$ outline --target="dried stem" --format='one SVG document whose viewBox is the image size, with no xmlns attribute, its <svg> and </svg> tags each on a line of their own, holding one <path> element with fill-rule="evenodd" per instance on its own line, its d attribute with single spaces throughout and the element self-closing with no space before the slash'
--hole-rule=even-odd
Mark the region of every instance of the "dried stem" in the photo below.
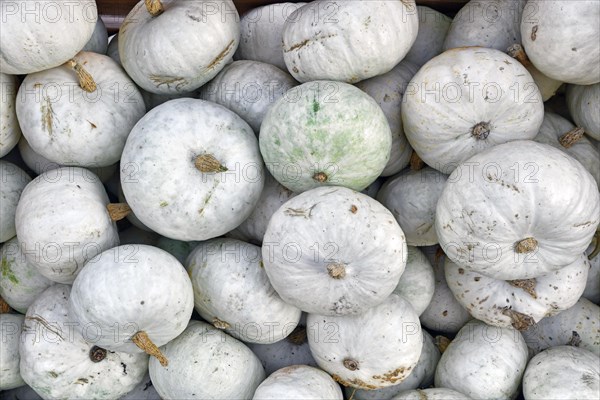
<svg viewBox="0 0 600 400">
<path fill-rule="evenodd" d="M 67 63 L 69 67 L 75 71 L 78 77 L 80 87 L 85 91 L 91 93 L 95 91 L 97 87 L 95 82 L 90 74 L 84 69 L 82 65 L 78 63 L 75 59 L 70 59 Z"/>
<path fill-rule="evenodd" d="M 138 331 L 132 338 L 132 340 L 136 345 L 138 347 L 151 356 L 157 358 L 161 365 L 164 367 L 168 366 L 168 361 L 166 357 L 162 353 L 158 347 L 151 341 L 146 332 L 142 331 Z"/>
<path fill-rule="evenodd" d="M 132 209 L 128 205 L 127 203 L 111 203 L 107 205 L 107 209 L 110 217 L 112 221 L 117 221 L 121 220 L 131 213 Z"/>
</svg>

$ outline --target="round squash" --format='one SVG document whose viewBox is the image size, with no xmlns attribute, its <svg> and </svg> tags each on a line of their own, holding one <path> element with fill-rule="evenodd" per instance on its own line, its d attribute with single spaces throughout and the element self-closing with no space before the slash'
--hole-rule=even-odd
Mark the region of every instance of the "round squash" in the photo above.
<svg viewBox="0 0 600 400">
<path fill-rule="evenodd" d="M 434 293 L 435 283 L 435 276 L 434 271 L 429 261 L 418 247 L 407 246 L 407 261 L 405 270 L 401 276 L 397 286 L 394 290 L 394 292 L 410 302 L 417 314 L 421 315 L 430 303 Z"/>
<path fill-rule="evenodd" d="M 453 19 L 445 15 L 440 12 L 425 6 L 417 5 L 417 11 L 419 19 L 419 24 L 417 37 L 413 45 L 403 60 L 413 63 L 420 67 L 432 58 L 442 53 L 445 39 Z"/>
<path fill-rule="evenodd" d="M 408 83 L 417 71 L 418 67 L 410 62 L 402 61 L 390 71 L 384 74 L 360 82 L 354 85 L 374 98 L 383 111 L 387 119 L 392 135 L 391 151 L 389 160 L 380 176 L 389 176 L 398 173 L 409 164 L 410 158 L 413 151 L 406 138 L 402 124 L 401 115 L 399 111 L 402 105 L 402 99 Z"/>
<path fill-rule="evenodd" d="M 116 399 L 132 390 L 142 379 L 148 368 L 148 356 L 144 354 L 132 354 L 108 351 L 94 343 L 101 331 L 97 325 L 80 325 L 69 309 L 70 285 L 56 284 L 44 291 L 30 306 L 26 315 L 21 338 L 20 353 L 21 361 L 20 370 L 24 381 L 46 400 L 71 398 L 88 399 Z M 111 326 L 111 333 L 102 329 L 102 334 L 111 335 L 124 327 L 120 326 Z"/>
<path fill-rule="evenodd" d="M 126 72 L 141 88 L 153 93 L 168 94 L 193 91 L 212 79 L 232 58 L 238 46 L 240 37 L 239 16 L 233 2 L 229 0 L 196 0 L 192 1 L 172 0 L 158 0 L 148 1 L 140 0 L 127 15 L 120 27 L 118 44 L 121 63 Z"/>
<path fill-rule="evenodd" d="M 417 365 L 423 346 L 423 337 L 418 317 L 409 302 L 396 294 L 392 294 L 382 303 L 373 307 L 358 315 L 327 316 L 310 313 L 307 318 L 307 326 L 314 329 L 308 336 L 311 351 L 319 367 L 331 374 L 335 380 L 343 385 L 363 389 L 378 389 L 400 383 L 410 375 Z"/>
<path fill-rule="evenodd" d="M 88 170 L 77 167 L 61 167 L 37 176 L 23 191 L 16 210 L 15 222 L 19 244 L 29 263 L 35 266 L 42 275 L 55 282 L 71 284 L 87 260 L 106 250 L 119 244 L 116 224 L 107 208 L 109 202 L 107 194 L 98 177 Z"/>
<path fill-rule="evenodd" d="M 54 162 L 65 165 L 74 165 L 86 167 L 102 167 L 112 165 L 119 161 L 126 139 L 134 125 L 145 114 L 145 105 L 137 87 L 119 66 L 107 56 L 91 52 L 82 52 L 73 58 L 73 63 L 26 76 L 19 90 L 19 95 L 22 100 L 17 103 L 17 114 L 23 134 L 34 151 Z"/>
<path fill-rule="evenodd" d="M 121 159 L 121 185 L 127 202 L 139 220 L 146 226 L 163 236 L 181 241 L 205 240 L 222 235 L 235 228 L 249 216 L 259 200 L 264 182 L 263 165 L 256 137 L 249 126 L 238 116 L 224 107 L 204 100 L 183 98 L 166 102 L 147 113 L 136 125 L 128 137 Z"/>
<path fill-rule="evenodd" d="M 98 12 L 95 0 L 83 0 L 75 2 L 67 0 L 57 0 L 52 2 L 38 1 L 30 1 L 26 3 L 18 3 L 7 1 L 1 1 L 0 16 L 2 23 L 2 32 L 0 43 L 2 50 L 0 57 L 0 69 L 3 73 L 15 75 L 27 74 L 53 68 L 66 62 L 74 56 L 82 49 L 92 36 L 98 17 Z"/>
<path fill-rule="evenodd" d="M 521 63 L 528 71 L 532 76 L 541 94 L 543 102 L 545 102 L 555 95 L 558 90 L 563 86 L 563 82 L 558 80 L 553 79 L 545 75 L 533 65 L 525 52 L 522 45 L 517 43 L 510 46 L 506 50 L 507 53 Z"/>
<path fill-rule="evenodd" d="M 325 372 L 317 368 L 305 365 L 293 365 L 277 370 L 261 383 L 254 394 L 253 400 L 271 400 L 292 399 L 314 399 L 343 400 L 343 395 L 339 385 Z"/>
<path fill-rule="evenodd" d="M 266 272 L 272 285 L 284 301 L 306 312 L 327 315 L 359 314 L 381 303 L 392 293 L 405 269 L 407 252 L 404 234 L 388 210 L 370 197 L 346 188 L 336 187 L 322 187 L 305 192 L 291 199 L 278 209 L 271 219 L 263 240 L 262 256 Z"/>
<path fill-rule="evenodd" d="M 492 327 L 480 321 L 474 320 L 467 323 L 458 333 L 443 353 L 437 367 L 435 377 L 435 386 L 453 389 L 475 399 L 510 399 L 516 397 L 519 387 L 528 359 L 528 352 L 526 344 L 521 334 L 513 328 Z"/>
<path fill-rule="evenodd" d="M 0 118 L 0 158 L 9 153 L 17 144 L 21 136 L 21 132 L 16 113 L 16 98 L 19 87 L 19 80 L 17 76 L 0 73 L 0 103 L 1 107 Z"/>
<path fill-rule="evenodd" d="M 82 51 L 88 51 L 97 53 L 102 54 L 106 54 L 108 47 L 108 32 L 106 27 L 101 17 L 98 17 L 92 36 L 86 44 L 82 49 Z"/>
<path fill-rule="evenodd" d="M 542 400 L 551 399 L 567 399 L 596 400 L 600 391 L 600 371 L 598 356 L 587 350 L 571 346 L 558 346 L 546 350 L 533 357 L 527 366 L 523 380 L 523 397 L 527 400 L 537 399 Z"/>
<path fill-rule="evenodd" d="M 361 90 L 347 83 L 328 81 L 314 81 L 292 88 L 270 108 L 263 120 L 260 131 L 260 150 L 269 171 L 282 185 L 295 192 L 299 193 L 316 187 L 333 185 L 347 187 L 359 191 L 365 189 L 381 174 L 389 159 L 392 141 L 392 135 L 385 115 L 374 99 Z"/>
<path fill-rule="evenodd" d="M 258 136 L 262 121 L 269 108 L 290 89 L 298 84 L 289 74 L 272 65 L 263 62 L 242 60 L 234 62 L 224 67 L 215 78 L 201 88 L 200 98 L 223 105 L 243 118 L 252 128 Z"/>
<path fill-rule="evenodd" d="M 195 309 L 203 319 L 236 338 L 245 342 L 266 343 L 273 343 L 283 339 L 295 329 L 301 317 L 301 310 L 284 302 L 274 290 L 264 269 L 260 247 L 233 239 L 220 238 L 203 242 L 194 249 L 186 261 L 186 267 L 193 284 Z"/>
<path fill-rule="evenodd" d="M 600 17 L 600 3 L 595 0 L 584 0 L 566 3 L 558 0 L 529 0 L 527 6 L 528 12 L 524 13 L 521 23 L 521 31 L 523 46 L 532 63 L 544 74 L 551 78 L 564 82 L 581 85 L 590 85 L 600 82 L 600 26 L 597 22 Z"/>
<path fill-rule="evenodd" d="M 429 167 L 418 170 L 408 169 L 388 179 L 377 194 L 377 200 L 390 210 L 402 228 L 407 238 L 407 244 L 411 246 L 427 246 L 437 244 L 438 240 L 435 228 L 435 218 L 436 206 L 446 183 L 448 176 Z"/>
<path fill-rule="evenodd" d="M 160 397 L 164 399 L 187 399 L 194 398 L 210 400 L 223 399 L 250 399 L 258 386 L 265 378 L 265 373 L 258 358 L 243 343 L 206 323 L 192 320 L 182 334 L 160 349 L 171 362 L 167 368 L 162 367 L 157 360 L 152 358 L 149 365 L 150 376 L 153 384 Z"/>
<path fill-rule="evenodd" d="M 284 25 L 294 11 L 308 3 L 302 2 L 295 3 L 289 2 L 281 2 L 254 8 L 242 16 L 240 21 L 241 31 L 240 44 L 234 56 L 235 60 L 252 60 L 270 64 L 279 68 L 284 71 L 288 71 L 284 60 L 282 42 Z"/>
<path fill-rule="evenodd" d="M 23 314 L 25 314 L 30 305 L 41 292 L 54 283 L 42 275 L 41 275 L 35 267 L 26 260 L 26 256 L 19 245 L 16 236 L 3 244 L 0 250 L 1 269 L 0 270 L 0 296 L 10 307 Z"/>
<path fill-rule="evenodd" d="M 288 17 L 283 30 L 283 54 L 287 68 L 296 80 L 303 83 L 318 80 L 330 80 L 354 83 L 388 72 L 402 60 L 415 42 L 418 31 L 418 16 L 414 0 L 393 1 L 385 0 L 374 2 L 354 1 L 332 2 L 325 0 L 313 1 L 297 10 Z"/>
<path fill-rule="evenodd" d="M 424 399 L 429 400 L 470 400 L 471 398 L 457 391 L 452 389 L 442 388 L 430 388 L 426 389 L 422 389 L 406 391 L 399 394 L 391 399 L 389 400 L 422 400 Z"/>
<path fill-rule="evenodd" d="M 457 164 L 486 149 L 510 141 L 535 138 L 543 121 L 544 108 L 539 90 L 528 71 L 508 55 L 498 50 L 479 47 L 468 47 L 448 50 L 426 63 L 412 79 L 405 93 L 401 111 L 405 134 L 412 147 L 427 165 L 449 175 Z"/>
<path fill-rule="evenodd" d="M 191 282 L 183 266 L 171 255 L 163 250 L 147 245 L 124 245 L 107 250 L 88 261 L 75 280 L 69 302 L 73 315 L 82 326 L 94 325 L 98 327 L 100 332 L 95 343 L 108 350 L 136 353 L 144 351 L 160 359 L 161 365 L 168 366 L 168 360 L 161 355 L 157 347 L 169 342 L 184 331 L 193 311 L 193 291 Z M 110 328 L 115 326 L 123 327 L 118 333 Z"/>
<path fill-rule="evenodd" d="M 575 123 L 584 129 L 587 134 L 596 140 L 600 140 L 600 117 L 597 112 L 600 105 L 600 83 L 592 85 L 567 85 L 566 96 L 566 100 L 569 112 Z"/>
<path fill-rule="evenodd" d="M 107 55 L 112 58 L 115 62 L 121 66 L 122 66 L 122 64 L 120 59 L 118 43 L 118 34 L 117 34 L 110 36 L 106 55 Z"/>
<path fill-rule="evenodd" d="M 20 373 L 20 361 L 19 350 L 24 319 L 24 315 L 2 313 L 0 316 L 0 324 L 1 328 L 0 335 L 0 353 L 3 355 L 0 358 L 0 390 L 4 391 L 25 385 Z"/>
<path fill-rule="evenodd" d="M 592 176 L 580 163 L 560 150 L 531 141 L 516 141 L 496 146 L 474 156 L 458 167 L 450 176 L 438 203 L 436 213 L 436 230 L 442 247 L 449 258 L 459 266 L 496 279 L 509 280 L 534 278 L 559 269 L 576 261 L 589 245 L 600 221 L 600 198 L 597 185 Z"/>
<path fill-rule="evenodd" d="M 0 243 L 5 242 L 12 238 L 16 235 L 15 216 L 20 197 L 24 189 L 31 181 L 31 177 L 23 170 L 16 165 L 8 161 L 0 160 L 0 173 L 2 184 L 0 191 Z"/>
</svg>

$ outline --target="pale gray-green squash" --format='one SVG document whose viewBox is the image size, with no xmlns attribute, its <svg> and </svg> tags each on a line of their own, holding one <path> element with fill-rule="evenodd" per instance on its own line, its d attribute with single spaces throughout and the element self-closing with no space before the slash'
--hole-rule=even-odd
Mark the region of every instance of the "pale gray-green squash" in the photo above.
<svg viewBox="0 0 600 400">
<path fill-rule="evenodd" d="M 17 76 L 0 73 L 0 157 L 3 157 L 11 151 L 17 144 L 21 136 L 21 130 L 18 121 L 15 108 L 16 98 L 20 82 Z"/>
<path fill-rule="evenodd" d="M 583 128 L 588 135 L 596 140 L 600 140 L 600 117 L 597 111 L 600 106 L 600 83 L 592 85 L 568 85 L 566 92 L 566 100 L 568 109 L 572 118 L 577 125 Z"/>
<path fill-rule="evenodd" d="M 434 9 L 421 5 L 417 5 L 417 11 L 419 19 L 419 27 L 417 37 L 413 45 L 403 60 L 413 63 L 420 67 L 432 58 L 442 53 L 445 39 L 452 22 L 451 18 Z"/>
<path fill-rule="evenodd" d="M 253 397 L 253 400 L 267 400 L 294 399 L 312 399 L 343 400 L 343 395 L 339 385 L 327 373 L 320 369 L 311 366 L 303 365 L 293 365 L 278 370 L 273 373 L 259 385 Z"/>
<path fill-rule="evenodd" d="M 99 16 L 96 23 L 92 36 L 86 44 L 80 51 L 89 51 L 101 54 L 106 54 L 108 46 L 108 32 L 102 18 Z"/>
<path fill-rule="evenodd" d="M 6 242 L 17 234 L 15 222 L 16 210 L 22 193 L 24 189 L 31 181 L 31 177 L 23 170 L 16 165 L 8 161 L 0 160 L 0 173 L 2 184 L 0 191 L 0 243 Z"/>
</svg>

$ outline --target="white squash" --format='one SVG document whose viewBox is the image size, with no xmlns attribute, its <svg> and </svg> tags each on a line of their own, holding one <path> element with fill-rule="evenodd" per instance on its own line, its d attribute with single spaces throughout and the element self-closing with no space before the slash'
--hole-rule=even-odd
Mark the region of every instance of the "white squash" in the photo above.
<svg viewBox="0 0 600 400">
<path fill-rule="evenodd" d="M 118 34 L 114 34 L 116 35 L 111 36 L 107 49 L 106 54 L 107 55 L 112 58 L 115 62 L 121 66 L 122 66 L 121 60 L 120 59 L 118 43 Z"/>
<path fill-rule="evenodd" d="M 21 136 L 21 130 L 18 121 L 15 108 L 16 98 L 20 82 L 17 76 L 0 73 L 0 157 L 3 157 L 11 151 L 17 144 Z"/>
<path fill-rule="evenodd" d="M 566 92 L 566 100 L 569 111 L 575 123 L 584 129 L 587 134 L 596 140 L 600 140 L 600 117 L 597 112 L 600 105 L 600 83 L 592 85 L 568 85 Z"/>
<path fill-rule="evenodd" d="M 110 57 L 92 52 L 82 52 L 73 58 L 73 64 L 65 65 L 26 76 L 19 90 L 19 95 L 22 100 L 17 103 L 16 111 L 23 134 L 34 151 L 50 160 L 61 164 L 88 167 L 102 167 L 112 165 L 119 161 L 126 139 L 134 125 L 145 114 L 145 106 L 139 90 L 125 73 Z"/>
<path fill-rule="evenodd" d="M 35 266 L 40 274 L 55 282 L 71 284 L 83 266 L 85 262 L 104 250 L 118 245 L 118 234 L 116 225 L 107 208 L 109 201 L 104 188 L 96 175 L 88 170 L 77 167 L 62 167 L 47 172 L 37 177 L 24 188 L 17 206 L 15 220 L 19 244 L 29 263 Z"/>
<path fill-rule="evenodd" d="M 568 344 L 577 346 L 590 351 L 600 357 L 600 331 L 598 327 L 600 326 L 600 307 L 585 298 L 581 298 L 574 306 L 553 316 L 545 318 L 522 333 L 529 347 L 534 354 L 549 348 Z"/>
<path fill-rule="evenodd" d="M 474 320 L 467 323 L 458 333 L 442 354 L 436 370 L 435 379 L 435 387 L 440 387 L 453 389 L 475 399 L 514 399 L 518 393 L 519 387 L 528 359 L 528 350 L 522 335 L 516 330 L 512 328 L 491 327 L 480 321 Z"/>
<path fill-rule="evenodd" d="M 259 200 L 255 208 L 248 218 L 237 227 L 228 233 L 229 237 L 249 242 L 254 244 L 261 245 L 269 222 L 272 216 L 283 204 L 296 195 L 296 194 L 283 186 L 266 170 L 264 187 Z"/>
<path fill-rule="evenodd" d="M 315 331 L 309 332 L 308 338 L 311 351 L 319 367 L 331 374 L 335 380 L 343 385 L 363 389 L 376 389 L 391 386 L 405 380 L 416 366 L 422 351 L 423 336 L 417 314 L 408 302 L 396 294 L 392 294 L 382 303 L 373 307 L 358 315 L 324 316 L 310 313 L 307 318 L 307 326 Z"/>
<path fill-rule="evenodd" d="M 434 376 L 436 367 L 441 355 L 439 349 L 437 348 L 431 335 L 422 329 L 423 339 L 423 345 L 421 354 L 418 363 L 409 375 L 401 383 L 391 386 L 379 389 L 371 390 L 356 389 L 351 387 L 346 387 L 345 391 L 348 397 L 353 396 L 352 398 L 356 400 L 390 400 L 400 393 L 420 387 L 428 387 L 433 384 Z"/>
<path fill-rule="evenodd" d="M 0 250 L 1 267 L 0 272 L 0 296 L 12 308 L 21 313 L 25 314 L 29 306 L 41 292 L 54 283 L 39 273 L 35 267 L 26 260 L 26 256 L 19 245 L 16 236 L 3 244 Z"/>
<path fill-rule="evenodd" d="M 566 399 L 596 400 L 600 391 L 600 365 L 598 356 L 587 350 L 571 346 L 557 346 L 544 351 L 532 358 L 528 365 L 523 378 L 523 396 L 525 400 Z"/>
<path fill-rule="evenodd" d="M 490 325 L 504 327 L 512 327 L 522 331 L 544 318 L 557 314 L 573 306 L 581 296 L 585 288 L 589 269 L 589 263 L 585 255 L 581 255 L 575 262 L 558 270 L 536 278 L 512 280 L 507 281 L 488 277 L 478 273 L 469 271 L 446 259 L 445 268 L 446 279 L 449 287 L 460 304 L 468 310 L 473 317 Z"/>
<path fill-rule="evenodd" d="M 596 238 L 588 248 L 586 251 L 590 264 L 590 268 L 586 285 L 586 287 L 582 296 L 596 304 L 600 304 L 600 256 L 597 254 L 590 259 L 596 246 L 597 246 L 597 241 L 600 239 L 597 235 Z"/>
<path fill-rule="evenodd" d="M 16 235 L 15 216 L 18 203 L 24 189 L 31 181 L 31 177 L 23 170 L 16 165 L 8 161 L 0 160 L 0 173 L 2 184 L 0 191 L 0 243 L 5 242 L 12 238 Z"/>
<path fill-rule="evenodd" d="M 19 314 L 12 314 L 2 313 L 0 316 L 0 324 L 1 328 L 0 333 L 0 365 L 0 390 L 7 390 L 19 387 L 25 385 L 20 373 L 20 361 L 19 350 L 21 339 L 21 335 L 23 328 L 24 316 Z"/>
<path fill-rule="evenodd" d="M 321 187 L 303 193 L 291 199 L 278 209 L 271 219 L 263 240 L 262 255 L 266 272 L 272 285 L 284 301 L 306 312 L 327 315 L 359 314 L 381 303 L 392 293 L 405 269 L 407 252 L 404 234 L 389 211 L 380 204 L 366 195 L 342 187 Z"/>
<path fill-rule="evenodd" d="M 149 366 L 150 377 L 157 392 L 163 399 L 187 399 L 194 398 L 210 400 L 217 399 L 243 399 L 250 400 L 259 384 L 265 379 L 265 373 L 258 358 L 241 342 L 234 338 L 206 323 L 192 320 L 182 334 L 160 349 L 171 362 L 167 368 L 160 365 L 158 361 L 152 358 Z"/>
<path fill-rule="evenodd" d="M 407 391 L 401 393 L 389 400 L 467 400 L 471 399 L 471 398 L 457 391 L 452 389 L 442 388 L 429 388 L 427 389 L 423 389 Z"/>
<path fill-rule="evenodd" d="M 161 399 L 153 385 L 148 372 L 146 374 L 140 383 L 132 390 L 120 398 L 119 400 L 161 400 Z"/>
<path fill-rule="evenodd" d="M 0 17 L 2 21 L 2 34 L 0 40 L 2 51 L 0 55 L 0 69 L 3 73 L 16 75 L 27 74 L 53 68 L 68 61 L 80 51 L 92 36 L 98 17 L 98 12 L 95 0 L 84 0 L 73 2 L 66 0 L 57 0 L 52 2 L 38 1 L 30 1 L 26 3 L 17 3 L 3 0 L 0 5 Z"/>
<path fill-rule="evenodd" d="M 426 63 L 412 79 L 405 93 L 401 110 L 405 134 L 412 147 L 427 165 L 449 175 L 457 164 L 486 149 L 510 141 L 535 138 L 543 121 L 544 108 L 539 90 L 528 71 L 519 63 L 506 54 L 498 50 L 479 47 L 468 47 L 448 50 Z"/>
<path fill-rule="evenodd" d="M 148 368 L 148 356 L 144 354 L 131 354 L 108 351 L 95 343 L 100 327 L 93 325 L 86 326 L 79 324 L 69 309 L 70 285 L 57 284 L 48 288 L 32 303 L 26 315 L 21 338 L 20 353 L 21 361 L 20 370 L 24 381 L 46 400 L 70 398 L 90 399 L 94 398 L 103 399 L 118 398 L 130 391 L 141 381 Z M 113 334 L 123 326 L 111 327 Z M 111 335 L 106 331 L 102 331 L 107 335 Z"/>
<path fill-rule="evenodd" d="M 87 262 L 73 283 L 73 287 L 69 302 L 73 315 L 82 326 L 95 325 L 100 331 L 95 343 L 108 350 L 136 353 L 145 351 L 149 354 L 160 359 L 160 363 L 166 367 L 169 360 L 160 354 L 157 347 L 169 342 L 184 331 L 193 311 L 193 291 L 191 282 L 184 268 L 172 255 L 158 248 L 146 245 L 124 245 L 107 250 Z M 114 332 L 113 326 L 124 327 L 118 332 Z"/>
<path fill-rule="evenodd" d="M 246 122 L 225 107 L 203 100 L 183 98 L 169 101 L 148 112 L 136 125 L 128 137 L 121 159 L 121 183 L 127 203 L 142 223 L 162 236 L 183 241 L 204 240 L 219 236 L 233 229 L 249 216 L 259 200 L 264 182 L 263 165 L 256 137 Z"/>
<path fill-rule="evenodd" d="M 565 152 L 581 163 L 592 175 L 596 181 L 600 187 L 600 151 L 596 145 L 590 140 L 584 136 L 584 132 L 582 128 L 576 128 L 571 122 L 557 114 L 546 111 L 542 125 L 538 134 L 533 140 L 539 143 L 548 144 Z"/>
<path fill-rule="evenodd" d="M 242 60 L 233 62 L 222 69 L 217 76 L 201 88 L 200 98 L 223 105 L 243 118 L 252 128 L 258 136 L 262 121 L 269 108 L 290 89 L 298 84 L 289 73 L 285 72 L 274 66 L 263 62 Z"/>
<path fill-rule="evenodd" d="M 86 44 L 82 49 L 82 51 L 88 51 L 97 53 L 102 54 L 106 54 L 107 52 L 109 42 L 108 39 L 108 32 L 106 27 L 101 17 L 99 16 L 96 23 L 92 36 Z"/>
<path fill-rule="evenodd" d="M 529 0 L 521 22 L 521 31 L 523 46 L 531 62 L 544 74 L 551 78 L 564 82 L 581 85 L 590 85 L 600 82 L 600 26 L 597 22 L 600 17 L 600 3 L 595 0 L 584 0 L 566 3 L 558 0 Z"/>
<path fill-rule="evenodd" d="M 437 202 L 444 188 L 448 176 L 429 167 L 418 170 L 408 169 L 388 179 L 377 194 L 377 200 L 390 210 L 402 228 L 407 238 L 407 244 L 411 246 L 426 246 L 438 244 L 438 240 L 435 228 L 435 215 Z"/>
<path fill-rule="evenodd" d="M 140 0 L 125 18 L 120 28 L 118 45 L 121 63 L 131 78 L 141 87 L 149 92 L 167 94 L 193 91 L 212 79 L 226 64 L 232 57 L 238 46 L 240 36 L 239 17 L 233 2 L 229 0 L 201 0 L 187 1 L 175 0 L 145 1 Z"/>
<path fill-rule="evenodd" d="M 328 81 L 314 81 L 292 88 L 268 110 L 261 126 L 259 139 L 261 153 L 270 172 L 282 185 L 295 192 L 299 193 L 316 187 L 329 185 L 342 186 L 361 191 L 378 178 L 389 160 L 392 141 L 392 134 L 384 113 L 374 99 L 361 90 L 347 83 Z"/>
<path fill-rule="evenodd" d="M 245 342 L 264 343 L 273 343 L 283 339 L 295 329 L 301 317 L 301 310 L 284 302 L 274 290 L 264 269 L 260 247 L 239 240 L 219 238 L 203 242 L 194 249 L 186 261 L 186 267 L 193 284 L 195 309 L 203 319 L 236 338 Z"/>
<path fill-rule="evenodd" d="M 535 278 L 569 265 L 579 258 L 589 245 L 600 221 L 600 198 L 597 185 L 592 176 L 579 162 L 558 149 L 531 141 L 516 141 L 496 146 L 478 154 L 459 166 L 450 176 L 439 200 L 436 212 L 436 229 L 441 246 L 450 259 L 461 267 L 498 279 L 507 280 Z"/>
<path fill-rule="evenodd" d="M 359 1 L 330 2 L 326 0 L 318 0 L 311 2 L 297 10 L 288 17 L 283 30 L 283 50 L 286 66 L 295 79 L 302 83 L 317 80 L 332 80 L 353 83 L 388 72 L 404 58 L 416 40 L 418 29 L 418 16 L 414 0 L 393 1 L 385 0 L 375 2 Z"/>
<path fill-rule="evenodd" d="M 532 76 L 541 94 L 543 102 L 545 102 L 554 96 L 561 86 L 562 88 L 563 82 L 558 80 L 553 79 L 545 75 L 532 64 L 524 50 L 522 44 L 513 44 L 506 49 L 507 53 L 521 63 L 528 71 Z"/>
<path fill-rule="evenodd" d="M 471 0 L 460 9 L 454 17 L 445 39 L 444 50 L 461 47 L 477 46 L 496 49 L 504 52 L 510 45 L 521 42 L 521 35 L 520 31 L 521 19 L 527 0 L 497 0 L 493 1 Z"/>
<path fill-rule="evenodd" d="M 120 170 L 118 185 L 118 189 L 117 196 L 120 203 L 128 203 L 123 192 L 123 185 L 121 184 L 122 174 L 129 174 L 126 179 L 130 181 L 135 181 L 134 175 L 137 167 L 133 164 L 129 164 Z M 156 235 L 157 237 L 161 235 L 156 234 L 153 230 L 140 221 L 133 210 L 126 215 L 127 220 L 136 228 Z M 148 236 L 154 236 L 153 234 Z M 149 241 L 148 244 L 152 244 Z"/>
<path fill-rule="evenodd" d="M 343 400 L 343 395 L 339 385 L 325 372 L 317 368 L 305 365 L 293 365 L 277 370 L 261 383 L 256 390 L 252 400 L 271 400 L 292 399 L 314 399 Z"/>
<path fill-rule="evenodd" d="M 430 330 L 435 331 L 452 334 L 456 333 L 472 318 L 468 311 L 456 300 L 446 281 L 444 269 L 445 256 L 438 245 L 420 248 L 428 258 L 432 266 L 435 277 L 435 283 L 433 296 L 428 306 L 420 316 L 420 320 L 423 326 Z"/>
<path fill-rule="evenodd" d="M 404 60 L 415 64 L 420 67 L 432 58 L 442 53 L 445 39 L 453 19 L 445 15 L 440 12 L 425 6 L 417 5 L 417 11 L 419 19 L 419 25 L 417 37 L 413 45 L 405 56 Z"/>
<path fill-rule="evenodd" d="M 374 98 L 383 111 L 385 115 L 392 133 L 392 140 L 390 158 L 380 176 L 389 176 L 399 172 L 408 165 L 412 152 L 412 148 L 408 142 L 404 133 L 401 117 L 400 110 L 404 93 L 409 82 L 417 71 L 419 66 L 403 60 L 390 71 L 384 74 L 360 82 L 354 85 Z"/>
<path fill-rule="evenodd" d="M 421 315 L 429 305 L 434 294 L 435 282 L 435 275 L 431 264 L 419 248 L 411 246 L 407 246 L 407 260 L 406 267 L 393 293 L 397 294 L 409 301 L 418 315 Z"/>
<path fill-rule="evenodd" d="M 295 3 L 289 2 L 281 2 L 254 8 L 242 16 L 240 21 L 241 31 L 240 44 L 234 56 L 235 60 L 253 60 L 271 64 L 287 72 L 287 67 L 284 60 L 282 44 L 284 25 L 294 11 L 308 3 L 302 2 Z"/>
</svg>

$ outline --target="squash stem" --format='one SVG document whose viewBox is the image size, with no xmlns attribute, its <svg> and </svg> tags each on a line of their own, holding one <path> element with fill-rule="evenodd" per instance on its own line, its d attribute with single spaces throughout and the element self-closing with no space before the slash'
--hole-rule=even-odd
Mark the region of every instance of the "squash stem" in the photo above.
<svg viewBox="0 0 600 400">
<path fill-rule="evenodd" d="M 195 167 L 200 171 L 204 173 L 226 172 L 228 169 L 224 166 L 211 154 L 204 154 L 196 157 L 194 161 Z"/>
<path fill-rule="evenodd" d="M 164 9 L 164 8 L 160 0 L 145 0 L 145 5 L 148 12 L 154 17 L 155 17 L 163 13 Z"/>
<path fill-rule="evenodd" d="M 306 327 L 302 325 L 298 325 L 287 338 L 288 341 L 296 345 L 301 345 L 306 342 L 307 336 L 307 334 Z"/>
<path fill-rule="evenodd" d="M 417 153 L 417 152 L 413 150 L 413 151 L 410 158 L 410 169 L 414 171 L 417 171 L 423 169 L 425 165 L 424 161 L 423 161 Z"/>
<path fill-rule="evenodd" d="M 4 314 L 12 312 L 11 311 L 11 307 L 5 301 L 1 296 L 0 298 L 0 314 Z"/>
<path fill-rule="evenodd" d="M 483 140 L 487 139 L 490 133 L 491 128 L 489 122 L 481 122 L 472 127 L 472 134 L 476 139 Z"/>
<path fill-rule="evenodd" d="M 69 67 L 75 71 L 78 77 L 80 87 L 85 91 L 89 93 L 94 92 L 97 88 L 96 84 L 89 72 L 86 71 L 81 64 L 80 64 L 74 59 L 70 59 L 67 63 Z"/>
<path fill-rule="evenodd" d="M 565 148 L 570 148 L 584 136 L 584 129 L 580 127 L 576 127 L 564 134 L 559 138 L 559 143 Z"/>
<path fill-rule="evenodd" d="M 536 239 L 532 237 L 528 237 L 520 241 L 515 244 L 515 251 L 520 254 L 533 252 L 537 247 L 538 243 Z"/>
<path fill-rule="evenodd" d="M 214 317 L 212 323 L 215 328 L 222 330 L 228 329 L 230 328 L 230 324 L 216 317 Z"/>
<path fill-rule="evenodd" d="M 346 275 L 346 269 L 344 264 L 340 263 L 331 263 L 327 265 L 327 270 L 330 277 L 334 279 L 341 279 L 345 277 Z"/>
<path fill-rule="evenodd" d="M 112 203 L 107 205 L 107 209 L 110 217 L 112 221 L 117 221 L 121 220 L 133 211 L 131 209 L 126 203 Z"/>
<path fill-rule="evenodd" d="M 512 44 L 507 50 L 508 55 L 514 58 L 518 61 L 524 66 L 527 67 L 531 65 L 531 62 L 528 57 L 524 49 L 521 44 Z"/>
<path fill-rule="evenodd" d="M 132 338 L 133 343 L 138 347 L 151 356 L 157 358 L 161 365 L 164 367 L 168 366 L 168 361 L 166 357 L 162 353 L 158 347 L 151 341 L 146 332 L 142 331 L 138 331 Z"/>
</svg>

